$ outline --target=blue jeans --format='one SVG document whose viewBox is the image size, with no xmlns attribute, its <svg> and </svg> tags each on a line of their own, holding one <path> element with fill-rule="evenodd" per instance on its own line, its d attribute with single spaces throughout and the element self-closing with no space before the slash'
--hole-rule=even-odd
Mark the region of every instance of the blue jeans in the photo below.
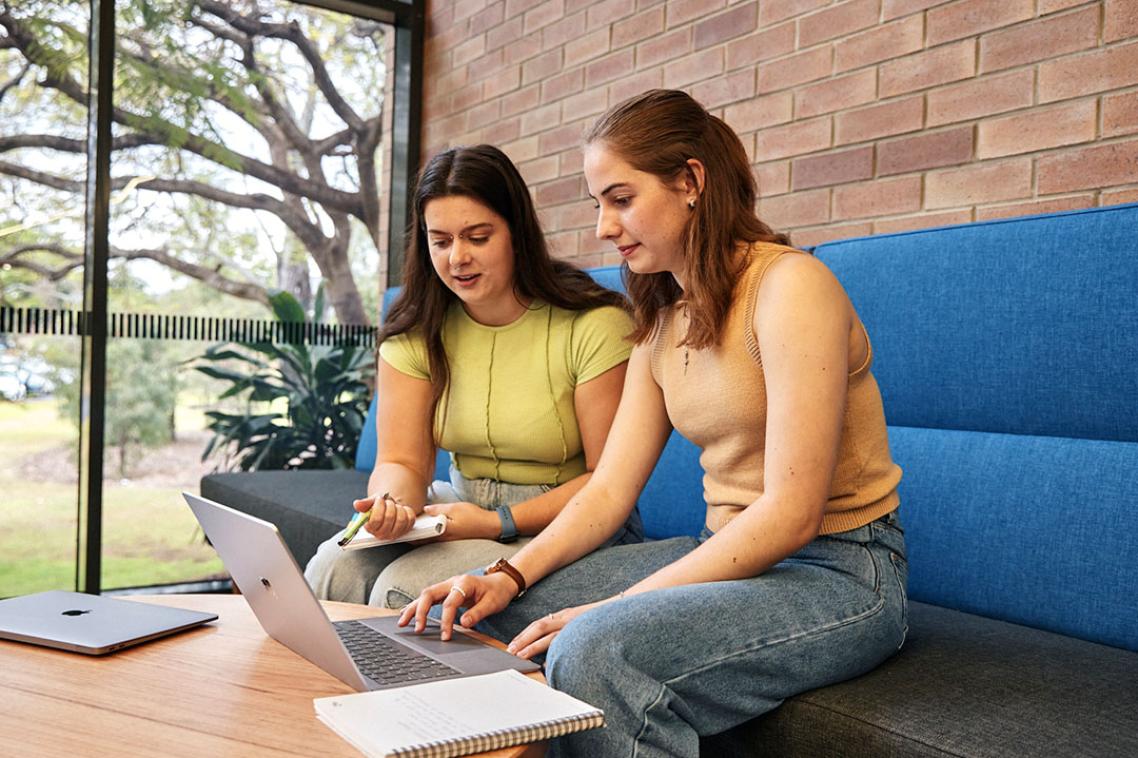
<svg viewBox="0 0 1138 758">
<path fill-rule="evenodd" d="M 490 564 L 500 557 L 510 557 L 531 540 L 527 536 L 505 545 L 493 540 L 471 539 L 419 545 L 400 543 L 354 551 L 343 551 L 338 545 L 342 530 L 321 544 L 305 568 L 305 578 L 320 599 L 357 603 L 394 609 L 401 608 L 413 599 L 427 586 L 463 572 Z M 553 488 L 549 485 L 519 485 L 488 479 L 467 479 L 453 465 L 450 470 L 450 483 L 434 482 L 428 492 L 428 503 L 439 503 L 464 501 L 492 510 L 502 505 L 513 505 L 539 496 Z M 638 511 L 634 510 L 628 520 L 607 544 L 622 544 L 642 541 L 643 531 Z"/>
<path fill-rule="evenodd" d="M 606 726 L 555 740 L 551 754 L 589 756 L 698 756 L 700 736 L 721 732 L 777 707 L 783 700 L 804 691 L 849 679 L 871 670 L 901 648 L 907 631 L 906 570 L 904 536 L 895 512 L 865 526 L 841 533 L 822 536 L 756 578 L 673 587 L 637 595 L 600 607 L 573 620 L 558 634 L 548 652 L 545 671 L 551 685 L 605 710 Z M 697 547 L 707 534 L 698 539 L 687 537 L 602 548 L 540 581 L 525 597 L 479 625 L 478 629 L 506 641 L 535 619 L 558 610 L 612 596 Z"/>
</svg>

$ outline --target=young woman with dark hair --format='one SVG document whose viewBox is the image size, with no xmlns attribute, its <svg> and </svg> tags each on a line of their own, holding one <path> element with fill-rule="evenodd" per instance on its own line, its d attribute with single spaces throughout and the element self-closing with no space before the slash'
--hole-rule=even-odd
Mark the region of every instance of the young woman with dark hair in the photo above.
<svg viewBox="0 0 1138 758">
<path fill-rule="evenodd" d="M 597 236 L 614 244 L 624 258 L 637 327 L 624 391 L 608 442 L 593 476 L 538 538 L 506 562 L 510 570 L 458 576 L 429 588 L 400 617 L 421 631 L 430 605 L 440 602 L 444 638 L 457 618 L 503 639 L 523 658 L 545 652 L 549 683 L 604 709 L 607 727 L 557 739 L 554 752 L 586 756 L 697 756 L 700 736 L 720 732 L 775 707 L 790 695 L 866 673 L 900 648 L 906 632 L 905 542 L 897 520 L 899 469 L 890 459 L 882 401 L 870 369 L 872 352 L 866 331 L 839 282 L 819 260 L 792 248 L 754 215 L 756 188 L 745 151 L 732 130 L 683 92 L 655 90 L 620 104 L 601 116 L 586 138 L 584 176 L 598 209 Z M 599 549 L 631 511 L 673 427 L 701 447 L 706 503 L 692 503 L 706 513 L 703 535 Z M 515 602 L 522 584 L 532 586 L 523 601 Z"/>
<path fill-rule="evenodd" d="M 432 158 L 422 171 L 414 193 L 413 226 L 403 270 L 403 287 L 381 329 L 378 374 L 378 450 L 366 497 L 353 503 L 356 510 L 372 512 L 365 528 L 382 539 L 404 534 L 421 511 L 448 517 L 447 531 L 431 544 L 406 543 L 342 553 L 334 537 L 322 544 L 305 573 L 321 598 L 399 608 L 429 584 L 519 550 L 552 519 L 589 478 L 605 442 L 617 406 L 631 344 L 625 338 L 632 327 L 623 297 L 596 284 L 586 273 L 551 257 L 524 181 L 505 153 L 489 145 L 450 149 Z M 431 482 L 437 445 L 452 453 L 451 483 Z M 636 516 L 613 540 L 639 539 Z"/>
</svg>

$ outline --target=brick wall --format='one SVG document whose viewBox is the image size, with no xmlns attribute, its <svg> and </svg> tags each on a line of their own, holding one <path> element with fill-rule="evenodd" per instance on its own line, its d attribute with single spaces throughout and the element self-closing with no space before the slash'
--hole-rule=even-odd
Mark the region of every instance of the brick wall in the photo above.
<svg viewBox="0 0 1138 758">
<path fill-rule="evenodd" d="M 493 142 L 515 159 L 535 194 L 541 218 L 558 254 L 587 266 L 615 262 L 616 255 L 593 237 L 594 211 L 585 191 L 579 138 L 585 126 L 606 107 L 649 87 L 684 88 L 735 128 L 752 158 L 760 186 L 759 215 L 803 246 L 837 238 L 1047 211 L 1138 201 L 1138 0 L 765 0 L 747 2 L 720 0 L 431 0 L 429 11 L 423 134 L 426 155 L 451 145 Z"/>
</svg>

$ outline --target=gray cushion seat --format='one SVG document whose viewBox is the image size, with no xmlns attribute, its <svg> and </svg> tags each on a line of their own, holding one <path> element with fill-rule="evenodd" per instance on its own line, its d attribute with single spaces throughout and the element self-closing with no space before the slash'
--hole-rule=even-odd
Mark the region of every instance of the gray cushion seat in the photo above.
<svg viewBox="0 0 1138 758">
<path fill-rule="evenodd" d="M 352 514 L 351 501 L 366 496 L 370 471 L 344 470 L 266 471 L 211 474 L 201 479 L 201 495 L 276 525 L 300 566 L 304 567 L 319 545 L 346 525 Z"/>
<path fill-rule="evenodd" d="M 916 756 L 1111 756 L 1138 756 L 1138 657 L 1129 651 L 928 604 L 912 602 L 909 615 L 910 631 L 902 652 L 871 673 L 843 683 L 799 695 L 766 716 L 704 741 L 702 753 L 709 755 L 784 755 L 882 758 Z"/>
</svg>

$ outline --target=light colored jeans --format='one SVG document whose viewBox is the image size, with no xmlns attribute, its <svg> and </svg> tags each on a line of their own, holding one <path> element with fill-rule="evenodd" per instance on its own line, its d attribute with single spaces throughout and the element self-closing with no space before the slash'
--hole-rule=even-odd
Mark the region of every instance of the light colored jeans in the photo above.
<svg viewBox="0 0 1138 758">
<path fill-rule="evenodd" d="M 821 537 L 764 573 L 749 579 L 687 585 L 641 594 L 609 604 L 578 617 L 564 628 L 549 649 L 545 669 L 550 684 L 604 710 L 607 726 L 554 740 L 550 754 L 581 756 L 698 756 L 700 736 L 719 733 L 772 709 L 795 694 L 855 677 L 876 667 L 900 648 L 907 632 L 907 568 L 903 533 L 895 512 L 861 528 Z M 506 642 L 533 620 L 556 610 L 612 596 L 697 547 L 703 538 L 679 538 L 600 549 L 538 582 L 524 597 L 477 627 Z"/>
<path fill-rule="evenodd" d="M 501 557 L 511 557 L 531 540 L 526 536 L 507 544 L 485 539 L 471 539 L 415 545 L 403 543 L 352 551 L 342 551 L 337 544 L 342 531 L 321 544 L 305 570 L 305 577 L 319 598 L 397 609 L 411 601 L 426 587 L 454 575 L 489 565 Z M 517 485 L 489 479 L 466 479 L 452 466 L 450 483 L 435 481 L 428 490 L 428 503 L 470 502 L 489 510 L 505 505 L 513 505 L 538 496 L 552 489 L 547 485 Z M 630 524 L 616 535 L 612 541 L 640 541 L 639 512 L 635 512 Z"/>
</svg>

